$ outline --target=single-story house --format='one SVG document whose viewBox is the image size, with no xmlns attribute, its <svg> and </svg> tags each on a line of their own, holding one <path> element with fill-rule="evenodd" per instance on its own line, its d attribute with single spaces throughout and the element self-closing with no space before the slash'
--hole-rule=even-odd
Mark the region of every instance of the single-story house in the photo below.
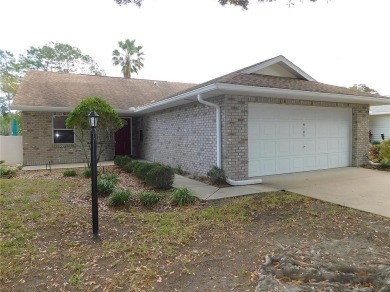
<svg viewBox="0 0 390 292">
<path fill-rule="evenodd" d="M 23 137 L 24 165 L 51 163 L 80 162 L 84 160 L 80 146 L 74 137 L 72 130 L 65 128 L 64 121 L 67 114 L 85 97 L 98 96 L 107 100 L 124 120 L 126 125 L 115 136 L 115 143 L 102 159 L 108 160 L 119 154 L 126 154 L 176 167 L 180 166 L 184 171 L 204 176 L 213 165 L 221 166 L 232 181 L 240 181 L 268 175 L 360 165 L 366 163 L 369 140 L 369 106 L 390 104 L 390 98 L 374 95 L 318 82 L 283 56 L 279 56 L 197 85 L 149 80 L 105 77 L 46 72 L 30 72 L 24 77 L 13 104 L 13 109 L 22 111 L 23 123 Z"/>
<path fill-rule="evenodd" d="M 370 109 L 370 121 L 371 141 L 380 141 L 390 139 L 390 105 L 385 105 L 381 106 L 371 106 Z"/>
</svg>

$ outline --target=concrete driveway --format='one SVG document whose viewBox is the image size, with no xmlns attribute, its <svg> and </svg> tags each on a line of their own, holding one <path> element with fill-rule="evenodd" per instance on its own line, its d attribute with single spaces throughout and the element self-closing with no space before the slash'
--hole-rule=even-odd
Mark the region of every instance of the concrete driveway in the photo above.
<svg viewBox="0 0 390 292">
<path fill-rule="evenodd" d="M 390 172 L 351 167 L 289 174 L 275 175 L 262 177 L 264 186 L 273 187 L 280 190 L 286 190 L 322 200 L 364 211 L 390 217 Z"/>
</svg>

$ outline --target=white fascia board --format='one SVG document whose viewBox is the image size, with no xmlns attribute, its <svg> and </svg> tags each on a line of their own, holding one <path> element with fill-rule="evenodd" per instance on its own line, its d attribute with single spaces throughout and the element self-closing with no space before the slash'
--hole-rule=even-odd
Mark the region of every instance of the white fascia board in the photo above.
<svg viewBox="0 0 390 292">
<path fill-rule="evenodd" d="M 41 112 L 70 112 L 75 108 L 71 107 L 59 107 L 39 106 L 29 106 L 15 105 L 11 105 L 11 109 L 14 110 L 22 111 Z M 119 114 L 130 114 L 134 112 L 134 110 L 133 110 L 113 109 Z"/>
<path fill-rule="evenodd" d="M 241 71 L 241 73 L 250 74 L 257 71 L 265 68 L 275 64 L 281 62 L 286 66 L 299 75 L 309 81 L 316 81 L 315 79 L 301 69 L 295 65 L 293 63 L 283 56 L 279 56 L 264 62 L 256 66 L 249 68 L 245 70 Z"/>
<path fill-rule="evenodd" d="M 390 99 L 383 97 L 373 97 L 361 96 L 338 94 L 317 92 L 296 90 L 287 89 L 271 88 L 251 86 L 220 83 L 219 83 L 216 84 L 217 88 L 223 91 L 227 91 L 231 93 L 242 94 L 253 96 L 260 96 L 274 98 L 279 98 L 309 100 L 334 102 L 353 103 L 375 105 L 383 105 L 390 104 Z"/>
</svg>

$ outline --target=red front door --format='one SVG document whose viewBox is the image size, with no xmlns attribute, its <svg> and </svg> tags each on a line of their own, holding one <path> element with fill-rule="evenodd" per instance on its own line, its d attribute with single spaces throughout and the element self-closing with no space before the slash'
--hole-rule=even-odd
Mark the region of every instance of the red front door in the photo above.
<svg viewBox="0 0 390 292">
<path fill-rule="evenodd" d="M 121 118 L 124 125 L 124 126 L 115 133 L 115 155 L 131 155 L 131 119 L 129 118 Z"/>
</svg>

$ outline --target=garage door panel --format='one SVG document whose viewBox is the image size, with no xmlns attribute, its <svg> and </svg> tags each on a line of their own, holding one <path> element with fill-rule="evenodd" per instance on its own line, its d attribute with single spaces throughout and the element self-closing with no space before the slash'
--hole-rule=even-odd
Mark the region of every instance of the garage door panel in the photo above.
<svg viewBox="0 0 390 292">
<path fill-rule="evenodd" d="M 269 121 L 261 120 L 260 123 L 260 128 L 259 139 L 275 139 L 276 137 L 276 127 L 275 123 Z"/>
<path fill-rule="evenodd" d="M 290 138 L 297 139 L 295 138 L 301 139 L 302 137 L 303 125 L 302 121 L 292 121 L 291 124 L 291 134 Z"/>
<path fill-rule="evenodd" d="M 326 154 L 324 155 L 316 155 L 316 169 L 327 169 L 328 167 L 328 155 Z"/>
<path fill-rule="evenodd" d="M 280 121 L 278 126 L 278 130 L 277 134 L 279 138 L 289 138 L 291 134 L 291 126 L 289 121 Z"/>
<path fill-rule="evenodd" d="M 276 173 L 286 173 L 290 172 L 290 160 L 292 160 L 288 157 L 283 157 L 278 159 L 277 160 L 277 166 Z"/>
<path fill-rule="evenodd" d="M 290 141 L 291 149 L 291 154 L 292 156 L 303 155 L 304 149 L 304 145 L 303 140 L 292 140 Z"/>
<path fill-rule="evenodd" d="M 304 143 L 304 150 L 305 154 L 315 154 L 317 151 L 316 142 L 313 138 L 312 140 L 305 140 Z"/>
<path fill-rule="evenodd" d="M 277 153 L 276 153 L 278 157 L 281 157 L 290 155 L 290 141 L 288 140 L 277 141 Z"/>
<path fill-rule="evenodd" d="M 275 157 L 276 151 L 276 141 L 263 141 L 259 143 L 260 145 L 260 157 Z"/>
<path fill-rule="evenodd" d="M 251 103 L 249 107 L 248 128 L 248 142 L 249 176 L 257 176 L 286 173 L 346 166 L 350 166 L 351 156 L 351 121 L 352 113 L 351 109 L 311 107 L 307 106 L 274 105 Z"/>
</svg>

